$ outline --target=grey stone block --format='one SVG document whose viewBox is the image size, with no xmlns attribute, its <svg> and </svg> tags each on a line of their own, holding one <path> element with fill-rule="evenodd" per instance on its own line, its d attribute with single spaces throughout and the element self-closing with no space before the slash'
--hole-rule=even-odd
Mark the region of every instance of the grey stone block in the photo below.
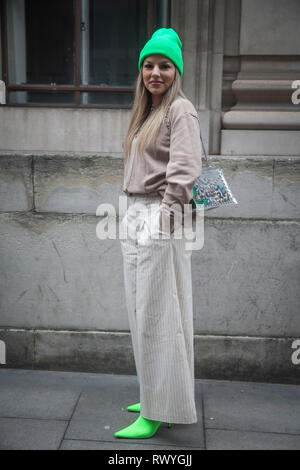
<svg viewBox="0 0 300 470">
<path fill-rule="evenodd" d="M 0 155 L 0 211 L 19 211 L 32 210 L 33 206 L 33 193 L 32 170 L 32 157 L 29 155 Z"/>
<path fill-rule="evenodd" d="M 119 196 L 126 196 L 122 190 L 123 178 L 123 160 L 109 157 L 35 157 L 35 203 L 38 211 L 85 213 L 95 214 L 97 206 L 102 203 L 112 203 L 118 216 L 119 213 Z M 214 157 L 209 159 L 210 164 L 221 167 L 240 205 L 206 211 L 205 216 L 256 218 L 294 218 L 300 215 L 298 205 L 294 202 L 299 196 L 299 172 L 300 159 L 279 160 L 267 158 L 218 158 Z M 274 181 L 274 165 L 276 174 Z"/>
<path fill-rule="evenodd" d="M 0 329 L 0 340 L 5 343 L 5 362 L 7 367 L 14 368 L 25 368 L 30 369 L 34 367 L 34 353 L 35 349 L 34 338 L 34 330 L 18 329 L 8 329 Z"/>
<path fill-rule="evenodd" d="M 104 331 L 106 332 L 65 331 L 63 332 L 55 331 L 36 331 L 35 348 L 35 367 L 42 369 L 83 371 L 90 372 L 135 374 L 136 370 L 133 356 L 131 339 L 130 334 Z"/>
<path fill-rule="evenodd" d="M 216 217 L 229 218 L 234 217 L 249 218 L 268 218 L 272 217 L 273 185 L 273 160 L 266 158 L 257 159 L 251 158 L 232 158 L 228 157 L 218 158 L 214 157 L 209 159 L 209 164 L 213 166 L 221 168 L 232 192 L 239 205 L 226 206 L 206 211 L 205 218 Z M 288 215 L 288 211 L 284 214 L 281 214 L 285 219 Z"/>
<path fill-rule="evenodd" d="M 283 221 L 212 219 L 205 219 L 204 248 L 193 252 L 192 263 L 194 311 L 195 319 L 195 333 L 200 334 L 211 334 L 230 335 L 294 337 L 300 334 L 300 318 L 298 313 L 300 301 L 299 280 L 300 275 L 299 268 L 299 221 Z"/>
<path fill-rule="evenodd" d="M 195 375 L 197 378 L 250 381 L 300 384 L 300 365 L 292 363 L 292 355 L 295 350 L 292 346 L 294 338 L 279 338 L 239 336 L 226 336 L 196 335 L 194 341 L 195 365 Z"/>
<path fill-rule="evenodd" d="M 118 212 L 118 197 L 124 194 L 121 188 L 123 181 L 123 173 L 124 169 L 123 160 L 124 159 L 100 156 L 88 156 L 84 157 L 76 156 L 34 156 L 34 163 L 35 185 L 35 198 L 36 210 L 40 212 L 57 212 L 86 213 L 95 214 L 99 204 L 104 203 L 112 203 Z"/>
<path fill-rule="evenodd" d="M 0 111 L 0 139 L 2 148 L 15 151 L 40 153 L 55 152 L 99 153 L 116 154 L 120 155 L 122 151 L 122 146 L 130 118 L 130 109 L 118 109 L 68 108 L 40 106 L 16 106 L 1 106 Z"/>
<path fill-rule="evenodd" d="M 231 130 L 223 129 L 221 132 L 221 138 L 220 155 L 234 155 L 238 156 L 245 155 L 294 156 L 299 156 L 300 140 L 300 131 L 292 130 L 248 130 Z"/>
<path fill-rule="evenodd" d="M 275 217 L 288 219 L 293 217 L 298 219 L 300 215 L 300 159 L 282 159 L 274 160 L 274 179 L 273 186 L 272 209 L 271 215 Z"/>
<path fill-rule="evenodd" d="M 1 323 L 7 327 L 79 330 L 129 331 L 125 300 L 121 249 L 119 239 L 98 240 L 96 233 L 97 217 L 59 216 L 35 214 L 1 214 L 0 249 L 3 269 L 0 276 L 2 297 L 1 306 Z M 300 333 L 300 319 L 298 314 L 299 296 L 299 223 L 295 221 L 272 221 L 211 219 L 205 220 L 204 248 L 194 252 L 192 262 L 195 332 L 201 334 L 273 336 L 294 336 Z"/>
<path fill-rule="evenodd" d="M 128 321 L 125 309 L 125 294 L 122 278 L 123 274 L 121 249 L 119 239 L 99 240 L 95 230 L 101 217 L 25 213 L 15 214 L 0 214 L 0 254 L 2 269 L 0 274 L 1 310 L 1 324 L 12 327 L 31 328 L 107 330 L 128 330 Z"/>
<path fill-rule="evenodd" d="M 284 3 L 279 0 L 265 0 L 262 2 L 259 0 L 242 0 L 241 20 L 240 55 L 288 55 L 299 54 L 299 48 L 297 44 L 297 28 L 300 12 L 300 6 L 298 0 L 285 0 Z M 279 16 L 282 20 L 278 21 Z"/>
</svg>

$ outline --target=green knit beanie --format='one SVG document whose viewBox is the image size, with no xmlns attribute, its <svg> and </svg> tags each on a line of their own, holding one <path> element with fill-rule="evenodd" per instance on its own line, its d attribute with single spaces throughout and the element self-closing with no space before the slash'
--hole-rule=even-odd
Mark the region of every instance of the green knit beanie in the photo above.
<svg viewBox="0 0 300 470">
<path fill-rule="evenodd" d="M 148 56 L 154 54 L 160 54 L 165 56 L 172 61 L 179 71 L 181 76 L 183 73 L 183 62 L 181 49 L 182 45 L 181 41 L 177 33 L 171 28 L 160 28 L 154 32 L 150 40 L 144 46 L 140 53 L 138 65 L 138 69 L 140 70 L 144 59 Z"/>
</svg>

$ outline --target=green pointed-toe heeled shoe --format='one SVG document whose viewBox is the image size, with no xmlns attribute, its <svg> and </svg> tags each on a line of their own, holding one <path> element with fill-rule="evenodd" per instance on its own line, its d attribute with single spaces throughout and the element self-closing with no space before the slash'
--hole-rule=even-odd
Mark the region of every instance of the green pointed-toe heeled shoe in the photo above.
<svg viewBox="0 0 300 470">
<path fill-rule="evenodd" d="M 114 436 L 120 438 L 130 438 L 136 439 L 147 438 L 151 438 L 155 434 L 159 427 L 161 423 L 160 421 L 152 420 L 139 416 L 136 421 L 135 421 L 130 425 L 114 433 Z M 169 428 L 171 425 L 169 422 Z"/>
<path fill-rule="evenodd" d="M 129 405 L 127 408 L 128 411 L 133 412 L 140 412 L 140 402 L 136 403 L 132 405 Z M 170 428 L 171 427 L 171 423 L 168 423 L 168 427 Z"/>
<path fill-rule="evenodd" d="M 132 405 L 129 405 L 127 408 L 128 411 L 133 412 L 140 412 L 140 403 L 136 403 Z"/>
</svg>

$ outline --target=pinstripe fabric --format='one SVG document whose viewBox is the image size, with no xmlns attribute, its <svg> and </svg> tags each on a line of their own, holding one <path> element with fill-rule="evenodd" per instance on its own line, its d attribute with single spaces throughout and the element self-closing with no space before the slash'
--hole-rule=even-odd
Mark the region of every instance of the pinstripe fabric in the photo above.
<svg viewBox="0 0 300 470">
<path fill-rule="evenodd" d="M 197 423 L 197 416 L 195 404 L 194 383 L 193 315 L 191 267 L 191 251 L 185 249 L 185 239 L 175 239 L 173 235 L 168 239 L 150 239 L 149 234 L 158 227 L 154 223 L 151 228 L 150 218 L 158 218 L 158 211 L 149 213 L 150 206 L 159 209 L 161 197 L 149 194 L 128 196 L 128 208 L 122 221 L 123 227 L 131 228 L 136 237 L 127 237 L 121 241 L 126 299 L 127 308 L 135 361 L 140 389 L 141 415 L 145 418 L 173 423 Z M 136 212 L 137 204 L 142 202 L 144 209 Z"/>
</svg>

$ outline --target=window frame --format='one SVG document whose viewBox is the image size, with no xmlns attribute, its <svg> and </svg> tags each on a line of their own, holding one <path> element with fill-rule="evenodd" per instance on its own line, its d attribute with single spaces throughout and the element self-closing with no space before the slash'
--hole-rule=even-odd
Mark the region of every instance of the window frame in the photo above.
<svg viewBox="0 0 300 470">
<path fill-rule="evenodd" d="M 27 107 L 83 108 L 118 109 L 131 109 L 131 106 L 118 104 L 119 105 L 89 104 L 81 102 L 81 95 L 85 92 L 108 93 L 134 93 L 134 87 L 126 86 L 81 85 L 81 8 L 82 0 L 74 0 L 74 28 L 75 34 L 74 38 L 75 54 L 74 63 L 75 61 L 75 77 L 74 84 L 66 85 L 9 84 L 8 67 L 7 21 L 6 0 L 0 0 L 1 32 L 1 52 L 2 60 L 2 79 L 5 83 L 6 99 L 6 103 L 0 106 Z M 20 91 L 63 92 L 74 92 L 74 103 L 49 103 L 45 102 L 33 103 L 9 103 L 9 91 Z M 148 0 L 147 25 L 148 37 L 150 31 L 157 27 L 156 22 L 156 17 L 157 5 L 160 0 Z M 163 27 L 169 27 L 170 22 L 171 0 L 166 0 L 167 8 L 167 25 Z"/>
</svg>

